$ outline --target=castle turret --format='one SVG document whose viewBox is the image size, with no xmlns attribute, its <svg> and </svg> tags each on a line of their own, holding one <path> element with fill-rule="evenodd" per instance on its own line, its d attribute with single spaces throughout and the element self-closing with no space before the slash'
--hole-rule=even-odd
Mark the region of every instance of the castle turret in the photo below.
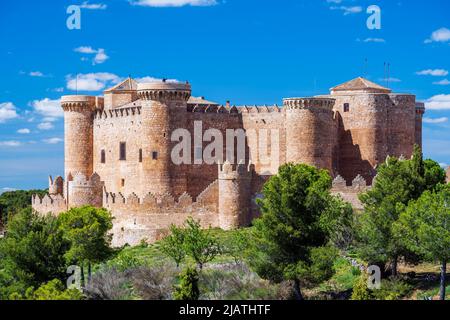
<svg viewBox="0 0 450 320">
<path fill-rule="evenodd" d="M 68 208 L 79 207 L 89 205 L 97 207 L 101 207 L 103 203 L 103 184 L 99 176 L 95 173 L 92 175 L 87 177 L 81 173 L 77 172 L 73 177 L 72 180 L 68 182 L 68 194 L 67 198 L 68 202 Z"/>
<path fill-rule="evenodd" d="M 332 174 L 333 164 L 333 138 L 336 134 L 332 110 L 335 100 L 327 98 L 290 98 L 284 100 L 284 105 L 286 109 L 286 162 L 303 163 L 315 166 L 322 169 L 328 169 Z"/>
<path fill-rule="evenodd" d="M 250 204 L 251 183 L 252 175 L 254 169 L 253 165 L 247 165 L 243 164 L 233 165 L 227 161 L 223 164 L 220 164 L 218 173 L 219 189 L 219 227 L 225 230 L 229 230 L 250 224 L 250 214 L 249 210 Z"/>
<path fill-rule="evenodd" d="M 183 170 L 182 166 L 174 164 L 171 158 L 171 152 L 175 143 L 171 141 L 171 137 L 172 131 L 178 128 L 186 128 L 186 116 L 187 102 L 191 94 L 191 86 L 187 83 L 178 83 L 162 81 L 163 82 L 146 83 L 138 84 L 138 95 L 142 102 L 142 124 L 143 132 L 141 145 L 143 153 L 142 165 L 143 169 L 141 177 L 141 184 L 148 186 L 148 192 L 155 194 L 169 193 L 178 196 L 186 191 L 186 170 Z"/>
<path fill-rule="evenodd" d="M 71 95 L 61 97 L 61 104 L 64 111 L 65 149 L 65 180 L 69 181 L 68 177 L 78 172 L 90 177 L 93 173 L 93 111 L 97 108 L 103 108 L 103 98 L 81 95 Z"/>
<path fill-rule="evenodd" d="M 425 104 L 421 102 L 417 102 L 416 104 L 415 113 L 415 144 L 419 145 L 421 149 L 422 147 L 422 130 L 423 116 L 425 113 Z"/>
</svg>

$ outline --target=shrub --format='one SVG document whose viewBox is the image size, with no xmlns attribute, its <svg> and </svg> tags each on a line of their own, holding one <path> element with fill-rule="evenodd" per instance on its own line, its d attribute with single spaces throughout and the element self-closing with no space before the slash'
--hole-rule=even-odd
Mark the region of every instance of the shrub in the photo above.
<svg viewBox="0 0 450 320">
<path fill-rule="evenodd" d="M 179 286 L 176 286 L 173 294 L 175 300 L 198 300 L 200 295 L 199 286 L 198 288 L 199 276 L 197 271 L 195 268 L 187 267 L 180 276 L 180 282 Z"/>
<path fill-rule="evenodd" d="M 368 277 L 366 273 L 362 273 L 359 279 L 356 283 L 353 289 L 351 300 L 373 300 L 373 298 L 371 292 L 368 287 Z"/>
<path fill-rule="evenodd" d="M 131 280 L 134 288 L 139 296 L 144 300 L 171 300 L 173 283 L 175 271 L 166 265 L 156 267 L 149 268 L 147 267 L 141 267 L 129 270 L 127 273 Z"/>
<path fill-rule="evenodd" d="M 84 292 L 88 300 L 126 300 L 132 298 L 132 287 L 125 273 L 119 272 L 113 268 L 105 269 L 93 274 L 90 280 L 84 288 Z"/>
<path fill-rule="evenodd" d="M 408 295 L 412 291 L 412 286 L 406 282 L 400 279 L 396 278 L 392 278 L 388 280 L 382 280 L 381 284 L 381 288 L 377 290 L 373 290 L 373 296 L 378 300 L 397 300 Z"/>
</svg>

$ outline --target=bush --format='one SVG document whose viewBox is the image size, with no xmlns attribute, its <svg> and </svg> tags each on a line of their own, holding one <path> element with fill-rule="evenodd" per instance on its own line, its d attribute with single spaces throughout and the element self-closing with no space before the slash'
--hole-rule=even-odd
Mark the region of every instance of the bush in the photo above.
<svg viewBox="0 0 450 320">
<path fill-rule="evenodd" d="M 382 280 L 381 284 L 381 288 L 377 290 L 373 290 L 373 295 L 375 299 L 380 300 L 397 300 L 408 295 L 412 291 L 412 286 L 406 282 L 397 278 L 393 278 L 388 280 Z"/>
<path fill-rule="evenodd" d="M 108 269 L 102 270 L 92 275 L 90 280 L 84 288 L 84 292 L 88 300 L 129 300 L 132 296 L 132 287 L 125 273 L 118 272 L 115 268 Z"/>
<path fill-rule="evenodd" d="M 172 297 L 172 291 L 175 272 L 174 270 L 166 265 L 151 268 L 146 267 L 141 267 L 134 269 L 128 270 L 128 275 L 131 279 L 134 288 L 138 295 L 144 300 L 170 300 Z"/>
<path fill-rule="evenodd" d="M 368 287 L 368 277 L 366 273 L 362 273 L 359 279 L 355 285 L 353 289 L 351 300 L 373 300 L 373 298 L 371 292 Z"/>
<path fill-rule="evenodd" d="M 232 263 L 228 264 L 218 265 L 204 270 L 200 276 L 201 300 L 262 300 L 266 299 L 275 300 L 281 299 L 283 300 L 293 298 L 292 289 L 292 284 L 284 282 L 280 284 L 273 284 L 266 280 L 261 279 L 256 273 L 251 271 L 248 266 L 242 263 L 238 264 Z"/>
<path fill-rule="evenodd" d="M 197 271 L 195 268 L 187 267 L 180 276 L 180 285 L 175 287 L 174 293 L 173 295 L 175 300 L 198 300 L 200 295 L 199 286 L 198 288 L 199 276 Z"/>
</svg>

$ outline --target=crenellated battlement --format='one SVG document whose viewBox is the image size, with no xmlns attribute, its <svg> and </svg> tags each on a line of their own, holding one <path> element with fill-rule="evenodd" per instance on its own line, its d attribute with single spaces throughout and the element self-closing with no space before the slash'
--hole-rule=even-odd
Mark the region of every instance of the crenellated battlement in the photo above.
<svg viewBox="0 0 450 320">
<path fill-rule="evenodd" d="M 254 173 L 255 167 L 253 164 L 246 164 L 241 162 L 238 164 L 231 164 L 228 160 L 221 164 L 218 165 L 218 172 L 219 180 L 238 179 L 246 179 L 251 178 L 253 171 Z"/>
<path fill-rule="evenodd" d="M 82 95 L 69 95 L 61 97 L 61 105 L 64 111 L 69 111 L 78 112 L 86 110 L 92 111 L 96 110 L 100 110 L 104 108 L 104 99 L 105 98 L 101 97 Z"/>
<path fill-rule="evenodd" d="M 115 212 L 116 209 L 128 209 L 132 211 L 143 213 L 162 214 L 166 214 L 170 212 L 180 212 L 184 211 L 189 212 L 193 212 L 197 210 L 204 211 L 206 210 L 217 213 L 218 199 L 218 184 L 217 180 L 212 183 L 197 197 L 196 201 L 194 201 L 192 196 L 185 192 L 176 201 L 173 195 L 166 193 L 159 195 L 149 193 L 140 199 L 134 192 L 126 196 L 121 193 L 117 193 L 107 192 L 106 188 L 103 188 L 103 206 Z"/>
<path fill-rule="evenodd" d="M 338 175 L 335 178 L 332 183 L 332 187 L 331 192 L 334 194 L 339 195 L 346 201 L 352 204 L 353 208 L 362 211 L 363 207 L 358 197 L 360 194 L 370 190 L 371 186 L 368 185 L 366 180 L 362 176 L 358 174 L 352 181 L 350 185 L 347 182 L 342 176 Z"/>
<path fill-rule="evenodd" d="M 41 198 L 39 195 L 32 195 L 32 206 L 33 210 L 42 214 L 46 214 L 50 213 L 56 215 L 67 210 L 67 204 L 66 200 L 61 194 L 49 195 L 47 194 Z"/>
<path fill-rule="evenodd" d="M 49 177 L 49 194 L 52 195 L 56 195 L 58 194 L 63 195 L 64 189 L 64 180 L 61 176 L 57 176 L 54 181 L 51 175 Z"/>
<path fill-rule="evenodd" d="M 241 106 L 226 106 L 220 105 L 222 106 L 212 105 L 188 105 L 187 111 L 194 113 L 207 113 L 230 114 L 237 114 L 260 113 L 279 113 L 284 112 L 284 108 L 279 107 L 278 105 L 268 106 L 267 105 L 261 106 L 249 106 L 245 105 Z"/>
<path fill-rule="evenodd" d="M 132 116 L 137 116 L 141 115 L 141 107 L 139 106 L 134 106 L 132 107 L 128 107 L 120 108 L 105 110 L 97 110 L 94 114 L 94 119 L 97 120 L 115 118 L 127 117 Z"/>
<path fill-rule="evenodd" d="M 163 81 L 161 82 L 143 83 L 139 83 L 137 87 L 137 94 L 139 98 L 146 101 L 151 100 L 159 101 L 162 100 L 179 100 L 187 102 L 191 95 L 191 87 L 189 83 L 171 82 Z"/>
<path fill-rule="evenodd" d="M 283 100 L 283 104 L 287 110 L 300 109 L 309 109 L 324 110 L 331 111 L 335 103 L 335 99 L 327 98 L 316 97 L 314 98 L 287 98 Z"/>
</svg>

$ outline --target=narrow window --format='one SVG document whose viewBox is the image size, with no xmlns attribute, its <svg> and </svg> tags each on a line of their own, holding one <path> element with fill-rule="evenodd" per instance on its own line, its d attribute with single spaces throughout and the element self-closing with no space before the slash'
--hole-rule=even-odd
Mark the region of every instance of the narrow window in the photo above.
<svg viewBox="0 0 450 320">
<path fill-rule="evenodd" d="M 105 150 L 101 150 L 101 162 L 102 164 L 106 163 L 106 157 Z"/>
<path fill-rule="evenodd" d="M 139 162 L 142 162 L 143 160 L 143 158 L 142 149 L 139 149 Z"/>
<path fill-rule="evenodd" d="M 120 156 L 119 160 L 126 160 L 126 144 L 125 142 L 121 142 L 120 145 Z"/>
<path fill-rule="evenodd" d="M 350 107 L 349 103 L 344 103 L 344 112 L 349 112 L 350 111 Z"/>
<path fill-rule="evenodd" d="M 121 179 L 121 186 L 124 187 L 125 185 L 125 179 Z"/>
<path fill-rule="evenodd" d="M 158 152 L 154 151 L 152 153 L 152 158 L 153 160 L 157 160 L 158 156 Z"/>
</svg>

